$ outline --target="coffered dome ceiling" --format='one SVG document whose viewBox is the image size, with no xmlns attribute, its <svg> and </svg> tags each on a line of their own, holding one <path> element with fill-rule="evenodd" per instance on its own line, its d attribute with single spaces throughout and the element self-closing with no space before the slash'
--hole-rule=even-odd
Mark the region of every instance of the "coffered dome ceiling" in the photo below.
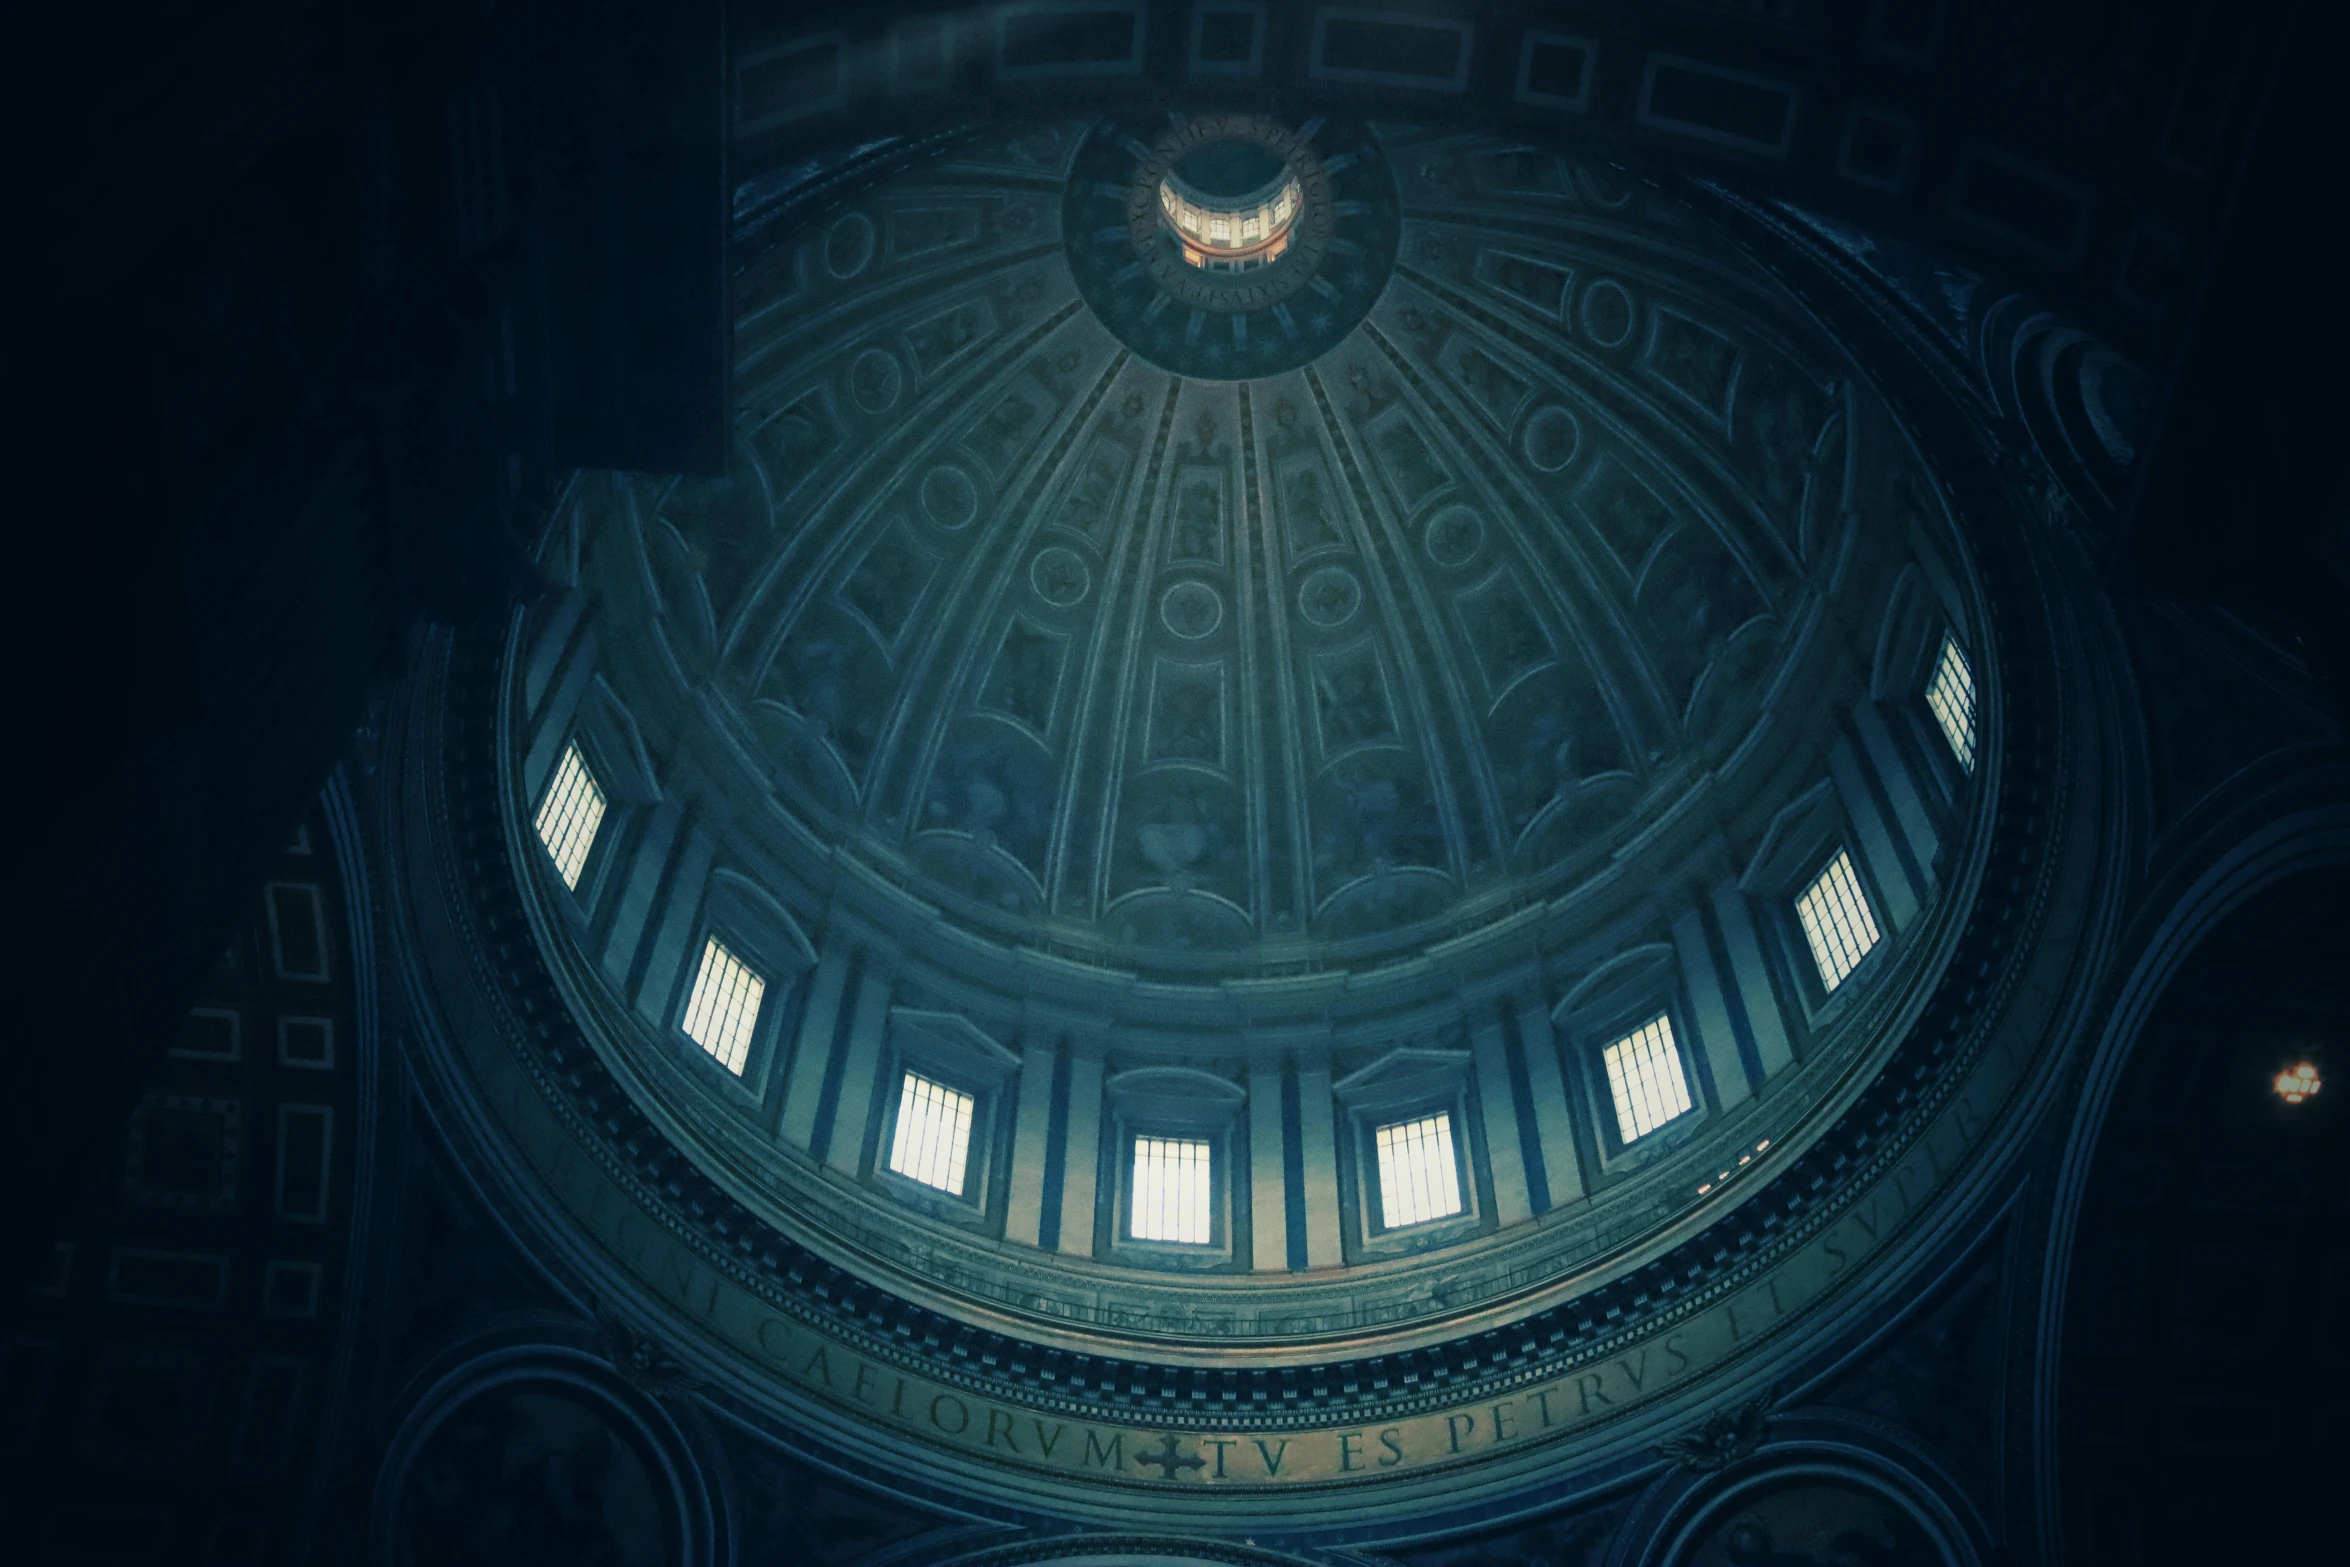
<svg viewBox="0 0 2350 1567">
<path fill-rule="evenodd" d="M 889 185 L 772 264 L 744 302 L 737 464 L 726 481 L 634 486 L 595 507 L 585 547 L 618 689 L 670 755 L 690 753 L 726 784 L 744 851 L 769 859 L 762 881 L 807 919 L 847 903 L 976 984 L 1009 946 L 1057 960 L 1017 982 L 1083 1008 L 1121 1012 L 1138 976 L 1203 987 L 1153 998 L 1127 1020 L 1218 1026 L 1313 1014 L 1438 948 L 1457 977 L 1600 925 L 1686 855 L 1688 835 L 1655 832 L 1677 815 L 1767 817 L 1791 796 L 1782 769 L 1826 737 L 1769 700 L 1851 684 L 1853 651 L 1909 550 L 1885 462 L 1852 494 L 1850 375 L 1766 277 L 1691 242 L 1690 215 L 1599 168 L 1492 145 L 1408 144 L 1405 254 L 1392 281 L 1354 268 L 1342 297 L 1385 285 L 1381 305 L 1318 360 L 1289 375 L 1209 382 L 1159 368 L 1236 340 L 1235 318 L 1152 293 L 1080 295 L 1104 250 L 1137 275 L 1124 227 L 1062 234 L 1062 176 L 1082 128 L 1054 126 Z M 1289 315 L 1302 335 L 1343 308 L 1308 289 Z M 1253 340 L 1283 340 L 1268 308 Z"/>
<path fill-rule="evenodd" d="M 1586 1337 L 1698 1309 L 1721 1262 L 1707 1232 L 1746 1209 L 1754 1247 L 1796 1243 L 1837 1182 L 1882 1176 L 1902 1119 L 1957 1092 L 1978 1018 L 1942 976 L 1959 953 L 1978 999 L 2012 932 L 2020 867 L 1988 913 L 1979 897 L 2009 755 L 2010 663 L 1947 491 L 1841 336 L 1726 227 L 1722 197 L 1656 188 L 1566 152 L 1404 125 L 1235 119 L 1031 124 L 901 168 L 799 229 L 741 282 L 734 462 L 722 480 L 582 476 L 542 552 L 566 593 L 520 628 L 499 669 L 498 792 L 513 873 L 479 883 L 487 920 L 514 895 L 547 969 L 505 983 L 554 1121 L 659 1221 L 633 1230 L 604 1197 L 561 1197 L 655 1293 L 682 1303 L 698 1266 L 783 1314 L 722 1329 L 790 1397 L 833 1398 L 832 1363 L 792 1338 L 912 1367 L 953 1462 L 1013 1461 L 948 1422 L 969 1400 L 1161 1427 L 1216 1405 L 1228 1426 L 1435 1416 L 1448 1376 L 1556 1376 Z M 1189 269 L 1155 227 L 1160 171 L 1216 137 L 1249 139 L 1300 193 L 1286 249 L 1229 275 Z M 1126 1207 L 1132 1138 L 1173 1126 L 1213 1148 L 1213 1236 L 1191 1247 L 1139 1245 Z M 1417 1227 L 1379 1220 L 1370 1126 L 1427 1110 L 1460 1130 L 1461 1212 Z M 971 1095 L 971 1161 L 958 1191 L 895 1174 L 887 1138 L 908 1069 Z M 1792 904 L 1841 855 L 1883 934 L 1847 979 L 1823 985 Z M 765 983 L 734 1060 L 715 1059 L 681 1030 L 697 952 L 722 939 Z M 1635 1136 L 1600 1052 L 1653 1017 L 1668 1021 L 1689 1110 Z M 531 821 L 566 748 L 578 747 L 611 806 L 573 887 L 539 846 Z M 1923 693 L 1946 641 L 1973 666 L 1975 709 L 1962 762 Z M 672 1275 L 644 1249 L 659 1232 L 705 1258 Z M 1512 1359 L 1456 1349 L 1549 1322 Z"/>
</svg>

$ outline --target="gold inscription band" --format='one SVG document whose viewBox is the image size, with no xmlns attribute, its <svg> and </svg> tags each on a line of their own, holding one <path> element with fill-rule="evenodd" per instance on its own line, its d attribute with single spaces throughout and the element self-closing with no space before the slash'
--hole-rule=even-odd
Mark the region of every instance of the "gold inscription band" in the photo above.
<svg viewBox="0 0 2350 1567">
<path fill-rule="evenodd" d="M 1694 1316 L 1545 1382 L 1408 1418 L 1278 1431 L 1148 1427 L 1101 1423 L 998 1401 L 877 1360 L 756 1295 L 713 1267 L 589 1163 L 509 1054 L 477 1040 L 472 1054 L 483 1080 L 558 1200 L 620 1263 L 708 1333 L 774 1375 L 788 1389 L 851 1417 L 994 1463 L 1124 1485 L 1280 1488 L 1369 1482 L 1566 1437 L 1680 1388 L 1818 1301 L 1888 1241 L 1992 1119 L 2020 1064 L 2010 1052 L 1994 1051 L 1920 1139 L 1832 1224 L 1765 1274 Z"/>
</svg>

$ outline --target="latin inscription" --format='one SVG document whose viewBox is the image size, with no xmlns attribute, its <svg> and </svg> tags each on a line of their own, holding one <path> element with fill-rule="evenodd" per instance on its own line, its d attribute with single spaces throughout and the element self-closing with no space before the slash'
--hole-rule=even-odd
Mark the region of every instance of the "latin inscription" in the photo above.
<svg viewBox="0 0 2350 1567">
<path fill-rule="evenodd" d="M 809 1391 L 833 1394 L 881 1422 L 1032 1466 L 1161 1485 L 1288 1485 L 1421 1467 L 1566 1432 L 1690 1374 L 1733 1340 L 1709 1331 L 1707 1319 L 1570 1376 L 1468 1408 L 1391 1423 L 1270 1435 L 1122 1427 L 1052 1419 L 942 1389 L 921 1378 L 880 1365 L 780 1316 L 764 1315 L 752 1335 L 769 1364 Z M 1749 1313 L 1773 1310 L 1767 1290 L 1740 1305 Z"/>
<path fill-rule="evenodd" d="M 707 1263 L 592 1166 L 520 1073 L 513 1058 L 488 1046 L 474 1055 L 486 1086 L 554 1193 L 632 1275 L 652 1287 L 678 1315 L 767 1371 L 792 1393 L 987 1461 L 1129 1485 L 1270 1488 L 1361 1481 L 1470 1461 L 1495 1450 L 1541 1443 L 1616 1417 L 1709 1372 L 1806 1310 L 1888 1243 L 1994 1117 L 2023 1053 L 1994 1049 L 1936 1124 L 1831 1225 L 1768 1273 L 1672 1328 L 1624 1344 L 1605 1357 L 1512 1393 L 1382 1423 L 1273 1432 L 1130 1426 L 1048 1416 L 939 1383 L 872 1358 L 816 1325 L 788 1315 Z"/>
<path fill-rule="evenodd" d="M 1545 1441 L 1627 1411 L 1722 1362 L 1828 1291 L 1840 1277 L 1891 1237 L 1944 1160 L 1928 1139 L 1830 1227 L 1776 1270 L 1682 1324 L 1548 1381 L 1502 1397 L 1386 1423 L 1270 1433 L 1111 1425 L 1046 1417 L 945 1386 L 866 1357 L 812 1325 L 778 1313 L 705 1264 L 642 1214 L 608 1202 L 593 1203 L 581 1217 L 609 1221 L 600 1227 L 634 1274 L 655 1283 L 673 1305 L 748 1354 L 793 1388 L 893 1428 L 1001 1462 L 1125 1483 L 1164 1486 L 1282 1487 L 1364 1478 L 1466 1461 L 1495 1449 Z"/>
</svg>

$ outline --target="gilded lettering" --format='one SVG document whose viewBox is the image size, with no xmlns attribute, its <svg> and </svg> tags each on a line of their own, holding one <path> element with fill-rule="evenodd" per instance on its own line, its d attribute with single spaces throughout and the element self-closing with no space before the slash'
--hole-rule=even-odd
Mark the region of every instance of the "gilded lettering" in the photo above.
<svg viewBox="0 0 2350 1567">
<path fill-rule="evenodd" d="M 1463 1436 L 1473 1436 L 1475 1425 L 1474 1416 L 1469 1414 L 1457 1414 L 1447 1417 L 1447 1427 L 1451 1453 L 1460 1453 Z"/>
<path fill-rule="evenodd" d="M 1265 1440 L 1260 1438 L 1253 1443 L 1257 1447 L 1268 1476 L 1278 1475 L 1290 1439 L 1280 1439 L 1276 1448 L 1269 1449 Z"/>
<path fill-rule="evenodd" d="M 1580 1375 L 1575 1381 L 1579 1398 L 1579 1414 L 1588 1415 L 1594 1400 L 1605 1406 L 1613 1401 L 1604 1393 L 1601 1377 L 1595 1373 Z"/>
<path fill-rule="evenodd" d="M 803 1366 L 800 1374 L 804 1380 L 809 1378 L 812 1373 L 819 1377 L 826 1388 L 832 1387 L 827 1350 L 824 1346 L 819 1345 Z"/>
<path fill-rule="evenodd" d="M 1095 1432 L 1089 1428 L 1086 1434 L 1086 1444 L 1082 1462 L 1089 1466 L 1098 1466 L 1122 1471 L 1123 1463 L 1122 1453 L 1123 1433 L 1113 1436 L 1106 1447 L 1100 1445 Z"/>
<path fill-rule="evenodd" d="M 1548 1404 L 1548 1395 L 1549 1389 L 1534 1389 L 1529 1395 L 1537 1402 L 1542 1426 L 1547 1429 L 1553 1422 L 1553 1417 Z"/>
<path fill-rule="evenodd" d="M 1007 1411 L 991 1408 L 988 1412 L 988 1423 L 983 1445 L 991 1447 L 995 1446 L 1000 1433 L 1006 1446 L 1016 1455 L 1019 1451 L 1012 1429 L 1012 1417 Z"/>
<path fill-rule="evenodd" d="M 941 1393 L 932 1399 L 929 1409 L 929 1418 L 932 1425 L 944 1433 L 959 1435 L 968 1429 L 969 1411 L 960 1399 L 951 1394 Z M 947 1426 L 940 1417 L 942 1405 L 950 1405 L 957 1410 L 957 1424 L 951 1427 Z"/>
<path fill-rule="evenodd" d="M 1354 1460 L 1358 1455 L 1355 1450 L 1355 1446 L 1361 1439 L 1361 1433 L 1340 1433 L 1339 1438 L 1339 1459 L 1342 1472 L 1352 1472 L 1357 1466 Z"/>
<path fill-rule="evenodd" d="M 1491 1412 L 1491 1418 L 1493 1430 L 1493 1440 L 1497 1443 L 1507 1440 L 1512 1434 L 1508 1428 L 1508 1421 L 1514 1417 L 1514 1413 L 1510 1408 L 1508 1402 L 1504 1401 L 1493 1406 Z"/>
<path fill-rule="evenodd" d="M 1379 1434 L 1380 1443 L 1387 1451 L 1389 1456 L 1379 1459 L 1380 1468 L 1392 1467 L 1404 1460 L 1404 1455 L 1400 1442 L 1400 1429 L 1395 1427 L 1383 1428 Z"/>
<path fill-rule="evenodd" d="M 1052 1456 L 1054 1449 L 1065 1430 L 1064 1424 L 1056 1422 L 1048 1439 L 1041 1419 L 1032 1419 L 1032 1424 L 1042 1456 L 1048 1459 Z"/>
<path fill-rule="evenodd" d="M 1643 1389 L 1648 1351 L 1646 1347 L 1642 1348 L 1636 1367 L 1632 1361 L 1620 1357 L 1616 1363 L 1636 1391 Z"/>
<path fill-rule="evenodd" d="M 1203 1447 L 1212 1447 L 1216 1449 L 1214 1478 L 1226 1478 L 1226 1450 L 1231 1446 L 1236 1444 L 1237 1439 L 1203 1437 L 1198 1440 Z"/>
</svg>

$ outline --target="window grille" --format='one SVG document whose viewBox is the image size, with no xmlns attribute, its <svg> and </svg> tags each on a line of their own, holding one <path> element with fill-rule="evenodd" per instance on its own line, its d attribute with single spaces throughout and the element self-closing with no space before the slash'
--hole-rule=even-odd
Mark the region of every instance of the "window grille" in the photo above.
<svg viewBox="0 0 2350 1567">
<path fill-rule="evenodd" d="M 1659 1015 L 1631 1034 L 1607 1047 L 1603 1056 L 1622 1143 L 1629 1144 L 1692 1109 L 1692 1103 L 1668 1015 Z"/>
<path fill-rule="evenodd" d="M 722 1065 L 739 1076 L 743 1073 L 764 992 L 764 980 L 713 937 L 707 939 L 682 1025 L 685 1033 Z"/>
<path fill-rule="evenodd" d="M 1130 1230 L 1134 1239 L 1192 1244 L 1211 1243 L 1213 1194 L 1210 1144 L 1203 1140 L 1139 1136 L 1135 1137 Z"/>
<path fill-rule="evenodd" d="M 575 892 L 606 808 L 605 795 L 588 768 L 576 743 L 567 745 L 535 817 L 536 830 L 567 888 Z"/>
<path fill-rule="evenodd" d="M 1834 991 L 1882 938 L 1847 851 L 1840 850 L 1823 872 L 1796 900 L 1796 910 L 1826 991 Z"/>
<path fill-rule="evenodd" d="M 964 1188 L 975 1103 L 973 1096 L 911 1072 L 904 1073 L 888 1168 L 899 1174 L 940 1191 L 960 1195 Z"/>
<path fill-rule="evenodd" d="M 1378 1127 L 1375 1134 L 1382 1213 L 1386 1228 L 1395 1228 L 1423 1223 L 1461 1213 L 1462 1202 L 1450 1115 L 1444 1112 Z"/>
<path fill-rule="evenodd" d="M 1927 701 L 1958 761 L 1970 773 L 1974 767 L 1976 748 L 1976 710 L 1974 685 L 1970 666 L 1955 640 L 1946 634 L 1937 664 L 1926 692 Z"/>
</svg>

